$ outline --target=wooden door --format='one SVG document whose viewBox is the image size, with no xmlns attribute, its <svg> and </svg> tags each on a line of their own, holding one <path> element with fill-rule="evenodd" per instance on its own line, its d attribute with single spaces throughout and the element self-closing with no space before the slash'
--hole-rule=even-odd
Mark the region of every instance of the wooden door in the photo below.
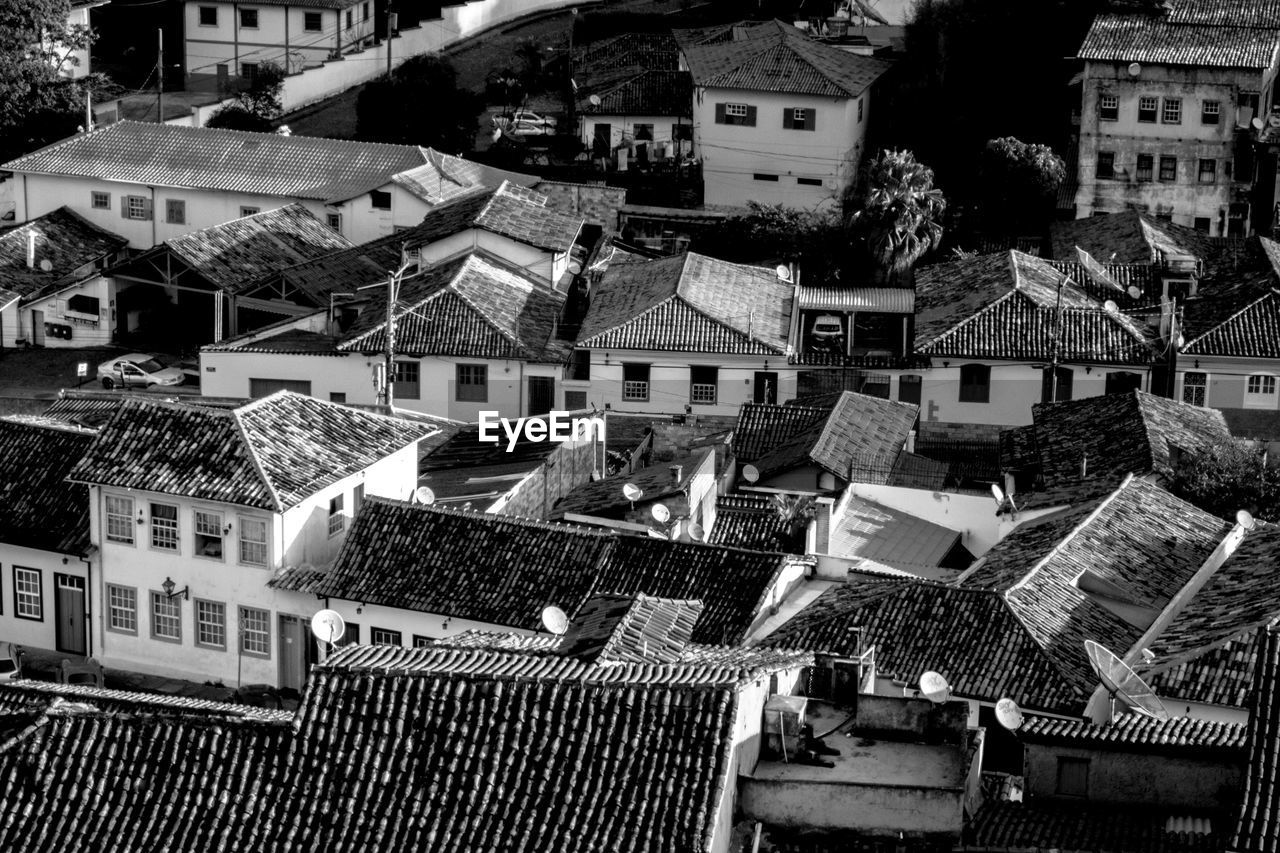
<svg viewBox="0 0 1280 853">
<path fill-rule="evenodd" d="M 36 346 L 43 346 L 45 343 L 45 316 L 43 310 L 34 310 L 31 312 L 32 320 L 32 330 L 31 343 Z"/>
<path fill-rule="evenodd" d="M 528 380 L 528 394 L 529 398 L 528 415 L 533 416 L 548 414 L 554 406 L 555 384 L 553 377 L 544 377 L 530 376 Z"/>
<path fill-rule="evenodd" d="M 278 620 L 279 628 L 278 633 L 279 689 L 291 689 L 301 692 L 306 674 L 308 628 L 300 617 L 281 613 Z"/>
<path fill-rule="evenodd" d="M 55 590 L 56 647 L 58 651 L 72 654 L 83 655 L 87 653 L 85 610 L 85 580 L 79 577 L 55 573 Z"/>
</svg>

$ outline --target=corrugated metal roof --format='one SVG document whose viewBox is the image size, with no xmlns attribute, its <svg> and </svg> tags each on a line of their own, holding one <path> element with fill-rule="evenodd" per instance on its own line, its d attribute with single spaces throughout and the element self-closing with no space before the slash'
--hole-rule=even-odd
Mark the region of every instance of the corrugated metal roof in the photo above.
<svg viewBox="0 0 1280 853">
<path fill-rule="evenodd" d="M 914 290 L 903 288 L 862 288 L 808 287 L 802 286 L 799 293 L 800 309 L 847 311 L 869 311 L 910 314 L 914 313 L 915 299 Z"/>
</svg>

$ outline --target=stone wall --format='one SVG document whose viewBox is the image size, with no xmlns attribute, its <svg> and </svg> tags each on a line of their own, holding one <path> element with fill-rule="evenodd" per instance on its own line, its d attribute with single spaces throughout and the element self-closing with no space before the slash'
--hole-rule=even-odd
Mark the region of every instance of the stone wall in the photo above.
<svg viewBox="0 0 1280 853">
<path fill-rule="evenodd" d="M 518 516 L 546 520 L 556 502 L 575 488 L 589 481 L 593 470 L 593 461 L 598 464 L 600 455 L 599 445 L 589 440 L 576 443 L 565 442 L 549 454 L 544 463 L 488 508 L 488 513 Z"/>
<path fill-rule="evenodd" d="M 973 424 L 922 420 L 919 424 L 917 436 L 918 441 L 976 442 L 987 443 L 997 442 L 1001 431 L 1010 427 L 993 424 Z"/>
<path fill-rule="evenodd" d="M 726 443 L 730 432 L 737 426 L 737 415 L 692 415 L 686 417 L 684 423 L 676 423 L 669 420 L 658 420 L 653 425 L 653 461 L 668 461 L 702 448 Z"/>
</svg>

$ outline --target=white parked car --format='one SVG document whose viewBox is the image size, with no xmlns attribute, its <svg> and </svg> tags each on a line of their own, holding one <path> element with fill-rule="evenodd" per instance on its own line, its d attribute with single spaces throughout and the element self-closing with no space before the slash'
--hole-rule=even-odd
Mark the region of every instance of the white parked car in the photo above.
<svg viewBox="0 0 1280 853">
<path fill-rule="evenodd" d="M 174 386 L 182 384 L 185 379 L 185 372 L 179 368 L 166 366 L 153 356 L 143 353 L 131 353 L 104 362 L 98 366 L 97 376 L 104 388 L 139 386 L 148 387 L 153 385 L 166 386 Z"/>
<path fill-rule="evenodd" d="M 498 114 L 493 117 L 492 122 L 495 127 L 502 128 L 515 135 L 535 135 L 552 134 L 556 132 L 557 120 L 552 117 L 546 117 L 529 110 L 521 110 L 511 113 Z"/>
<path fill-rule="evenodd" d="M 22 676 L 22 659 L 23 653 L 21 647 L 9 642 L 0 642 L 0 681 L 19 680 Z"/>
</svg>

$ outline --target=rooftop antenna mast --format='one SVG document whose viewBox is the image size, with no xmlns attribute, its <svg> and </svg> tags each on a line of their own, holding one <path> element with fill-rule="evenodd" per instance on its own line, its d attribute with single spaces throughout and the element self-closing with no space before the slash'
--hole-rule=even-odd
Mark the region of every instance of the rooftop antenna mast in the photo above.
<svg viewBox="0 0 1280 853">
<path fill-rule="evenodd" d="M 394 404 L 394 367 L 396 328 L 396 319 L 395 312 L 398 304 L 401 281 L 406 271 L 413 265 L 405 257 L 405 246 L 401 247 L 401 264 L 398 269 L 390 273 L 388 281 L 387 321 L 385 335 L 384 373 L 381 402 L 390 409 Z"/>
</svg>

